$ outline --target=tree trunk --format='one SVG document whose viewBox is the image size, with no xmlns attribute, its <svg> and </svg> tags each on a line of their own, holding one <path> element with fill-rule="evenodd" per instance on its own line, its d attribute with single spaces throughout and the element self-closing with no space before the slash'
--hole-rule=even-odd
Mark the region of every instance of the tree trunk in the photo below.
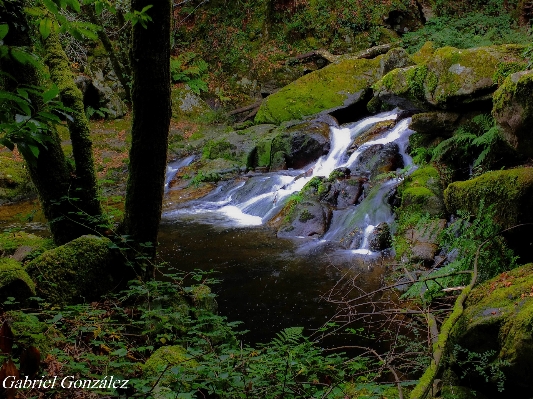
<svg viewBox="0 0 533 399">
<path fill-rule="evenodd" d="M 74 205 L 78 205 L 78 219 L 80 223 L 87 224 L 90 229 L 97 230 L 101 220 L 102 212 L 99 200 L 97 182 L 95 173 L 89 124 L 85 113 L 82 93 L 75 84 L 74 77 L 71 72 L 69 62 L 63 49 L 59 42 L 59 38 L 56 32 L 51 32 L 44 42 L 46 54 L 45 61 L 49 69 L 52 81 L 58 86 L 61 99 L 64 105 L 72 109 L 71 115 L 72 119 L 67 121 L 71 140 L 75 165 L 75 190 L 71 193 L 71 197 L 79 198 Z"/>
<path fill-rule="evenodd" d="M 67 199 L 75 195 L 71 186 L 70 171 L 61 147 L 61 140 L 55 128 L 50 127 L 44 133 L 50 138 L 45 147 L 39 146 L 40 151 L 36 162 L 26 159 L 31 179 L 36 187 L 44 214 L 49 222 L 55 244 L 60 245 L 89 232 L 86 227 L 72 219 L 78 209 Z M 9 27 L 9 32 L 3 41 L 7 45 L 31 49 L 32 43 L 29 34 L 30 30 L 24 11 L 23 13 L 23 1 L 0 2 L 0 14 Z M 6 90 L 12 90 L 18 85 L 42 86 L 40 72 L 31 64 L 22 65 L 17 62 L 3 59 L 2 70 L 10 74 L 16 81 L 6 80 Z M 35 113 L 39 112 L 43 106 L 42 99 L 37 95 L 30 93 L 30 97 Z"/>
<path fill-rule="evenodd" d="M 171 114 L 170 103 L 170 27 L 171 4 L 169 0 L 156 1 L 150 0 L 132 0 L 132 10 L 139 11 L 149 5 L 154 5 L 146 12 L 152 19 L 144 29 L 139 22 L 134 27 L 131 59 L 133 74 L 132 107 L 133 112 L 132 131 L 132 140 L 125 208 L 125 214 L 122 231 L 134 241 L 137 251 L 150 260 L 155 257 L 158 231 L 161 215 L 166 163 L 169 127 Z M 153 274 L 153 268 L 145 262 L 147 278 Z M 145 247 L 147 242 L 151 247 Z"/>
<path fill-rule="evenodd" d="M 122 86 L 125 91 L 127 101 L 131 102 L 130 86 L 124 69 L 120 63 L 116 53 L 110 40 L 103 28 L 100 19 L 96 15 L 92 5 L 89 5 L 83 8 L 89 18 L 90 22 L 101 27 L 97 32 L 97 34 L 105 49 L 111 62 L 114 71 Z"/>
</svg>

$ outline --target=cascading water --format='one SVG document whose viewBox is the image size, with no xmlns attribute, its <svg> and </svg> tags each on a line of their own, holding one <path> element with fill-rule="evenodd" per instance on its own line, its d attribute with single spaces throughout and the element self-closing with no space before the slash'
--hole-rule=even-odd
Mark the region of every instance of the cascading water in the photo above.
<svg viewBox="0 0 533 399">
<path fill-rule="evenodd" d="M 391 128 L 359 146 L 349 157 L 347 151 L 356 138 L 378 123 L 397 119 L 397 110 L 366 118 L 340 128 L 331 127 L 331 148 L 328 154 L 320 158 L 315 164 L 303 169 L 247 175 L 246 181 L 233 181 L 221 183 L 214 191 L 201 199 L 182 204 L 179 208 L 167 212 L 162 216 L 166 219 L 181 218 L 192 218 L 197 222 L 229 226 L 257 226 L 265 223 L 279 212 L 291 194 L 299 191 L 315 176 L 328 177 L 333 170 L 340 167 L 352 168 L 356 165 L 360 156 L 371 146 L 397 143 L 404 166 L 412 165 L 411 159 L 405 152 L 409 136 L 411 132 L 408 128 L 409 119 L 404 119 Z M 356 206 L 351 206 L 341 210 L 334 210 L 329 229 L 321 240 L 323 242 L 339 242 L 345 239 L 348 233 L 358 230 L 360 233 L 358 239 L 343 245 L 355 253 L 364 254 L 372 254 L 369 248 L 369 238 L 376 225 L 385 222 L 389 223 L 394 219 L 386 198 L 397 183 L 397 179 L 390 179 L 377 186 L 370 188 L 363 201 Z M 184 166 L 193 160 L 188 158 L 183 163 L 174 165 L 174 169 Z"/>
</svg>

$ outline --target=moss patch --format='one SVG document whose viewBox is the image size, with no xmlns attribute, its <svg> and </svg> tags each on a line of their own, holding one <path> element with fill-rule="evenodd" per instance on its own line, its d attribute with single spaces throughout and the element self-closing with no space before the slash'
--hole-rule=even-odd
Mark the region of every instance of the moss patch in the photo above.
<svg viewBox="0 0 533 399">
<path fill-rule="evenodd" d="M 0 205 L 9 202 L 16 201 L 28 196 L 35 195 L 35 190 L 33 184 L 32 184 L 24 161 L 18 157 L 14 157 L 11 152 L 0 152 Z"/>
<path fill-rule="evenodd" d="M 476 215 L 481 201 L 487 206 L 491 205 L 495 206 L 495 214 L 496 222 L 506 228 L 521 223 L 533 222 L 533 209 L 531 205 L 533 201 L 533 168 L 525 168 L 488 172 L 474 179 L 450 184 L 444 192 L 444 199 L 447 210 L 451 213 L 455 213 L 459 210 L 467 211 Z"/>
<path fill-rule="evenodd" d="M 35 288 L 35 284 L 30 277 L 21 264 L 15 260 L 10 258 L 0 258 L 0 297 L 5 298 L 12 296 L 18 300 L 22 300 L 28 297 L 36 294 Z"/>
<path fill-rule="evenodd" d="M 356 102 L 358 98 L 363 98 L 365 93 L 379 77 L 380 56 L 374 59 L 345 60 L 308 74 L 286 86 L 276 93 L 271 95 L 264 101 L 255 118 L 256 123 L 279 123 L 290 120 L 297 119 L 324 111 Z"/>
</svg>

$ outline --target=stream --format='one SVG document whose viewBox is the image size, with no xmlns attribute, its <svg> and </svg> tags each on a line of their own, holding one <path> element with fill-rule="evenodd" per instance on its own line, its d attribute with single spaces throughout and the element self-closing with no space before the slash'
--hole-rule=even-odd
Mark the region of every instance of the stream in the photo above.
<svg viewBox="0 0 533 399">
<path fill-rule="evenodd" d="M 365 149 L 377 144 L 397 143 L 405 167 L 413 164 L 406 152 L 408 138 L 412 131 L 408 129 L 410 118 L 398 121 L 394 127 L 385 131 L 361 145 L 350 155 L 347 151 L 357 137 L 379 122 L 397 120 L 397 110 L 366 118 L 358 122 L 331 128 L 331 147 L 329 153 L 304 169 L 246 175 L 241 180 L 220 182 L 217 188 L 203 198 L 177 205 L 163 213 L 159 239 L 159 256 L 172 266 L 185 271 L 198 269 L 206 271 L 213 270 L 222 282 L 214 287 L 214 292 L 218 295 L 219 311 L 230 319 L 244 321 L 242 329 L 251 330 L 244 338 L 251 343 L 268 341 L 283 328 L 303 325 L 308 333 L 320 327 L 336 313 L 337 306 L 323 299 L 342 277 L 357 275 L 358 286 L 367 292 L 381 286 L 387 262 L 391 261 L 390 254 L 372 251 L 369 247 L 369 237 L 376 226 L 382 222 L 391 223 L 394 217 L 387 199 L 400 180 L 394 177 L 370 188 L 360 204 L 334 211 L 328 231 L 322 238 L 300 237 L 293 239 L 281 239 L 265 224 L 281 210 L 291 194 L 298 192 L 315 176 L 327 176 L 337 168 L 354 166 Z M 167 187 L 176 172 L 193 161 L 193 156 L 170 164 L 167 169 Z M 363 231 L 363 239 L 341 244 L 342 238 L 356 227 Z"/>
</svg>

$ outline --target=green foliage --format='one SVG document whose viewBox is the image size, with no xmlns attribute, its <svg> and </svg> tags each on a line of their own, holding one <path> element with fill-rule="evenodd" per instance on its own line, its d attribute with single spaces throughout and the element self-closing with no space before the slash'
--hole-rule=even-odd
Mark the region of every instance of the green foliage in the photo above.
<svg viewBox="0 0 533 399">
<path fill-rule="evenodd" d="M 459 128 L 451 138 L 443 141 L 432 150 L 432 161 L 457 162 L 472 161 L 474 169 L 478 172 L 486 171 L 493 167 L 499 159 L 497 159 L 499 147 L 505 147 L 505 141 L 501 135 L 500 129 L 490 115 L 478 115 L 471 120 L 471 122 Z"/>
<path fill-rule="evenodd" d="M 516 267 L 517 256 L 515 257 L 512 250 L 507 247 L 503 239 L 498 235 L 502 230 L 494 221 L 494 207 L 486 207 L 482 202 L 475 217 L 464 212 L 459 211 L 459 217 L 444 230 L 439 237 L 440 245 L 448 253 L 449 263 L 442 267 L 434 270 L 427 276 L 435 279 L 413 284 L 407 292 L 404 297 L 419 298 L 422 292 L 425 300 L 430 300 L 444 295 L 442 288 L 462 286 L 468 284 L 471 277 L 470 273 L 447 276 L 454 273 L 472 271 L 477 251 L 481 246 L 478 264 L 478 281 L 481 282 L 491 278 L 502 272 Z M 486 241 L 486 245 L 480 245 Z M 442 275 L 446 277 L 437 278 Z"/>
<path fill-rule="evenodd" d="M 424 27 L 416 31 L 406 33 L 403 37 L 403 46 L 411 53 L 415 53 L 428 41 L 434 42 L 435 47 L 451 46 L 458 48 L 467 48 L 511 43 L 524 44 L 531 42 L 531 35 L 524 30 L 519 28 L 515 20 L 508 14 L 503 11 L 497 15 L 491 15 L 479 12 L 473 12 L 460 17 L 454 16 L 440 16 L 428 20 Z"/>
<path fill-rule="evenodd" d="M 462 369 L 463 373 L 461 378 L 465 378 L 469 373 L 474 373 L 484 378 L 487 383 L 492 382 L 496 382 L 498 392 L 504 391 L 504 386 L 506 377 L 502 368 L 511 366 L 509 361 L 504 360 L 497 358 L 497 353 L 493 350 L 489 350 L 482 353 L 473 352 L 456 344 L 453 350 L 454 363 Z"/>
<path fill-rule="evenodd" d="M 189 186 L 198 187 L 203 182 L 217 182 L 221 180 L 221 178 L 219 174 L 215 172 L 207 172 L 205 173 L 201 171 L 199 171 L 191 180 L 189 183 Z"/>
<path fill-rule="evenodd" d="M 207 83 L 203 80 L 207 77 L 208 65 L 204 60 L 200 58 L 193 52 L 187 52 L 182 54 L 178 57 L 171 60 L 171 78 L 174 83 L 186 83 L 194 93 L 198 94 L 202 91 L 208 91 Z"/>
</svg>

